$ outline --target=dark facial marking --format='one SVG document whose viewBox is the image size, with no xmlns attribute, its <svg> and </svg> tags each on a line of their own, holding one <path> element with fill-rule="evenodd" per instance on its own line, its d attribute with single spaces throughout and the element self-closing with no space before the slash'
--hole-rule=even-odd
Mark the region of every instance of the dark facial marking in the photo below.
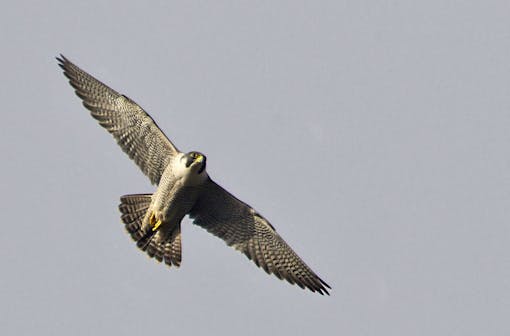
<svg viewBox="0 0 510 336">
<path fill-rule="evenodd" d="M 206 158 L 207 157 L 203 156 L 203 161 L 201 162 L 201 166 L 199 170 L 198 169 L 198 174 L 201 174 L 204 170 L 206 167 Z"/>
<path fill-rule="evenodd" d="M 187 155 L 186 153 L 186 160 L 185 164 L 186 168 L 189 168 L 190 166 L 194 161 L 193 155 L 192 153 L 188 153 Z"/>
</svg>

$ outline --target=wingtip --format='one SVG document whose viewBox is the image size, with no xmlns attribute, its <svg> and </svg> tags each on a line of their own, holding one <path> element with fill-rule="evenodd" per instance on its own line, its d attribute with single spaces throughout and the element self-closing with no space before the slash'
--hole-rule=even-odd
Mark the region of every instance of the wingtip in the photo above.
<svg viewBox="0 0 510 336">
<path fill-rule="evenodd" d="M 323 288 L 323 292 L 326 294 L 328 295 L 326 296 L 330 296 L 330 295 L 329 291 Z"/>
<path fill-rule="evenodd" d="M 329 297 L 330 295 L 330 294 L 328 290 L 326 289 L 332 290 L 332 287 L 328 284 L 322 280 L 321 279 L 322 284 L 326 287 L 327 287 L 327 289 L 323 287 L 322 289 Z"/>
<path fill-rule="evenodd" d="M 330 285 L 325 282 L 325 281 L 318 277 L 317 278 L 319 281 L 319 283 L 317 287 L 318 292 L 322 295 L 327 294 L 329 297 L 330 295 L 328 289 L 330 290 L 332 289 Z"/>
<path fill-rule="evenodd" d="M 326 288 L 322 287 L 320 288 L 319 289 L 318 287 L 317 292 L 322 295 L 327 294 L 325 295 L 330 296 L 330 294 L 328 290 Z M 329 289 L 329 286 L 328 287 Z"/>
<path fill-rule="evenodd" d="M 61 54 L 60 56 L 62 57 L 55 57 L 58 62 L 58 66 L 65 72 L 65 65 L 66 61 L 64 57 Z"/>
<path fill-rule="evenodd" d="M 65 69 L 66 64 L 71 62 L 62 54 L 58 54 L 60 55 L 55 57 L 55 58 L 59 63 L 58 65 L 63 69 Z"/>
</svg>

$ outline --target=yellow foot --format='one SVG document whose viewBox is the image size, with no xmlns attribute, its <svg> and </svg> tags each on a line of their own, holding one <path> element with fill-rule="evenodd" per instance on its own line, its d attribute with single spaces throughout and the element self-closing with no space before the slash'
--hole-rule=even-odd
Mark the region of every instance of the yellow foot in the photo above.
<svg viewBox="0 0 510 336">
<path fill-rule="evenodd" d="M 160 227 L 162 223 L 160 219 L 156 219 L 155 213 L 154 212 L 150 215 L 149 219 L 149 223 L 152 227 L 152 231 L 155 231 Z"/>
</svg>

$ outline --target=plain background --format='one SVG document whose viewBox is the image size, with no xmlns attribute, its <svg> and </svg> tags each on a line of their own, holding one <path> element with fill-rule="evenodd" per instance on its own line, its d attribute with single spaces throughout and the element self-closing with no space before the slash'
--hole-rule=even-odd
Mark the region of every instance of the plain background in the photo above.
<svg viewBox="0 0 510 336">
<path fill-rule="evenodd" d="M 510 3 L 506 1 L 441 1 L 279 1 L 25 2 L 3 3 L 0 13 L 1 70 L 1 219 L 0 335 L 510 335 L 510 287 Z M 208 156 L 208 172 L 217 182 L 262 213 L 298 253 L 333 289 L 330 298 L 308 292 L 269 276 L 222 242 L 185 219 L 183 229 L 183 264 L 179 270 L 165 268 L 139 252 L 121 226 L 117 205 L 120 194 L 151 192 L 155 189 L 82 106 L 53 59 L 60 53 L 143 106 L 182 151 L 200 150 Z"/>
</svg>

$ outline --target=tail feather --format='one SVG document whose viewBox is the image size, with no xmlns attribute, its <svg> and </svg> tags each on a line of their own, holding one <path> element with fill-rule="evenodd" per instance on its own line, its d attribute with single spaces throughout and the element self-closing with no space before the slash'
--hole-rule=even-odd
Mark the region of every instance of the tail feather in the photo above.
<svg viewBox="0 0 510 336">
<path fill-rule="evenodd" d="M 171 233 L 169 239 L 164 246 L 164 252 L 163 252 L 165 263 L 169 265 L 172 264 L 179 267 L 182 259 L 181 250 L 182 252 L 181 239 L 181 229 L 179 224 Z"/>
<path fill-rule="evenodd" d="M 158 231 L 158 235 L 157 239 L 151 239 L 146 242 L 146 251 L 150 257 L 154 258 L 160 262 L 164 261 L 168 266 L 173 266 L 179 267 L 182 259 L 181 232 L 179 223 L 173 230 L 165 233 L 162 231 Z"/>
<path fill-rule="evenodd" d="M 155 259 L 160 262 L 164 261 L 169 266 L 174 266 L 179 267 L 182 259 L 181 234 L 180 223 L 175 226 L 173 230 L 164 232 L 162 226 L 159 230 L 153 231 L 147 224 L 144 228 L 143 222 L 151 203 L 151 194 L 135 194 L 122 196 L 119 209 L 122 214 L 121 217 L 126 229 L 139 248 L 147 253 L 150 257 Z"/>
<path fill-rule="evenodd" d="M 151 194 L 135 194 L 133 195 L 125 195 L 121 197 L 120 202 L 119 209 L 122 214 L 121 217 L 126 229 L 133 239 L 138 243 L 146 234 L 142 225 L 143 221 L 151 202 Z"/>
</svg>

